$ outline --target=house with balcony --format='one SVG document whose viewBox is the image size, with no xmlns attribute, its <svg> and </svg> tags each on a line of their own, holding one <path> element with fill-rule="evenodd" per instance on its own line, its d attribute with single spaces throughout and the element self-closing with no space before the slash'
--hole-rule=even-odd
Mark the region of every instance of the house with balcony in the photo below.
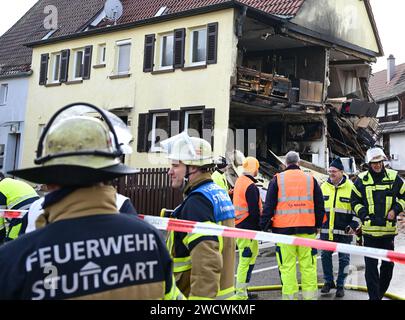
<svg viewBox="0 0 405 320">
<path fill-rule="evenodd" d="M 132 130 L 134 153 L 124 159 L 128 164 L 139 167 L 166 167 L 168 163 L 159 146 L 159 142 L 184 130 L 202 137 L 212 143 L 214 154 L 218 156 L 234 149 L 242 150 L 245 155 L 254 155 L 263 161 L 271 161 L 271 154 L 283 154 L 292 149 L 299 151 L 303 158 L 321 167 L 327 167 L 330 157 L 362 153 L 369 143 L 368 139 L 357 142 L 355 131 L 347 142 L 342 140 L 340 131 L 350 130 L 343 126 L 334 127 L 336 117 L 340 117 L 343 111 L 370 104 L 368 90 L 370 66 L 383 52 L 368 0 L 276 0 L 253 2 L 245 0 L 167 1 L 122 0 L 123 14 L 112 21 L 106 14 L 103 0 L 71 1 L 66 5 L 61 1 L 54 0 L 60 16 L 58 28 L 44 35 L 33 37 L 26 45 L 32 49 L 32 76 L 29 80 L 29 91 L 26 115 L 23 164 L 27 166 L 32 164 L 37 141 L 42 128 L 56 110 L 72 102 L 84 101 L 108 109 L 122 118 Z M 39 5 L 45 5 L 45 1 L 40 0 Z"/>
</svg>

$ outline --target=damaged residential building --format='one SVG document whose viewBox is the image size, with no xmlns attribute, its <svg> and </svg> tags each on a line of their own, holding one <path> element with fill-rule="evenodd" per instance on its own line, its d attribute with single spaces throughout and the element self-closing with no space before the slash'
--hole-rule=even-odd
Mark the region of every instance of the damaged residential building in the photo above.
<svg viewBox="0 0 405 320">
<path fill-rule="evenodd" d="M 31 165 L 35 153 L 38 134 L 54 112 L 68 103 L 80 101 L 88 102 L 112 111 L 125 120 L 134 135 L 134 153 L 125 157 L 126 164 L 141 168 L 162 168 L 170 165 L 160 149 L 159 142 L 184 130 L 192 130 L 211 142 L 215 156 L 223 155 L 234 148 L 242 150 L 245 155 L 255 155 L 263 162 L 273 164 L 275 155 L 283 155 L 290 150 L 298 150 L 303 159 L 321 168 L 326 168 L 331 158 L 337 156 L 352 157 L 359 163 L 368 147 L 373 144 L 379 131 L 375 121 L 376 105 L 369 100 L 368 83 L 370 64 L 383 54 L 369 1 L 349 0 L 240 0 L 185 0 L 181 1 L 161 0 L 115 0 L 123 6 L 114 19 L 105 12 L 105 0 L 78 1 L 40 0 L 33 9 L 33 14 L 43 16 L 43 7 L 51 3 L 58 7 L 60 22 L 57 29 L 32 36 L 27 46 L 32 49 L 32 75 L 29 82 L 25 130 L 23 166 Z M 38 30 L 42 25 L 35 25 L 32 30 Z M 229 134 L 228 127 L 236 134 Z M 244 139 L 238 139 L 241 131 Z"/>
</svg>

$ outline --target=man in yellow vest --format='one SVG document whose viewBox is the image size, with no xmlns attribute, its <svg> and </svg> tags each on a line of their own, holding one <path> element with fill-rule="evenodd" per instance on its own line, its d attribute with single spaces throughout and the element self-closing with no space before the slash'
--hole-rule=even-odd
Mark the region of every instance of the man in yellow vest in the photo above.
<svg viewBox="0 0 405 320">
<path fill-rule="evenodd" d="M 255 230 L 260 230 L 259 222 L 262 209 L 262 203 L 259 190 L 255 183 L 258 181 L 254 178 L 258 175 L 259 163 L 257 159 L 253 157 L 247 157 L 243 163 L 243 174 L 235 181 L 234 195 L 233 199 L 235 210 L 235 224 L 237 228 Z M 244 300 L 255 297 L 247 293 L 247 287 L 250 281 L 251 275 L 254 268 L 258 252 L 258 241 L 251 239 L 236 239 L 239 253 L 239 260 L 237 272 L 236 294 L 238 299 Z"/>
<path fill-rule="evenodd" d="M 228 193 L 229 191 L 229 186 L 225 175 L 228 165 L 227 161 L 225 157 L 221 156 L 218 160 L 216 166 L 215 165 L 215 170 L 212 174 L 211 177 L 214 183 L 215 183 L 222 188 Z"/>
<path fill-rule="evenodd" d="M 390 250 L 394 250 L 394 239 L 397 234 L 396 218 L 401 212 L 405 210 L 405 184 L 396 171 L 384 168 L 384 163 L 387 159 L 382 149 L 375 147 L 368 150 L 366 156 L 366 162 L 369 166 L 368 171 L 362 172 L 355 181 L 351 196 L 351 200 L 352 208 L 363 223 L 362 228 L 363 240 L 364 246 Z M 381 300 L 388 289 L 393 273 L 394 263 L 386 261 L 381 262 L 380 270 L 378 270 L 378 260 L 373 258 L 365 257 L 365 275 L 368 292 L 370 300 Z"/>
<path fill-rule="evenodd" d="M 359 226 L 359 220 L 355 215 L 351 208 L 350 198 L 353 184 L 344 174 L 344 168 L 340 158 L 336 158 L 330 165 L 328 172 L 329 174 L 329 179 L 323 183 L 321 187 L 325 203 L 326 219 L 323 223 L 320 236 L 321 240 L 331 241 L 349 244 L 353 239 L 353 235 Z M 337 288 L 335 295 L 339 298 L 344 297 L 344 283 L 348 273 L 348 268 L 350 261 L 350 255 L 345 253 L 339 253 L 339 270 L 336 285 L 334 281 L 332 258 L 332 251 L 322 250 L 321 254 L 323 273 L 325 282 L 321 292 L 325 294 L 330 292 L 331 288 Z"/>
<path fill-rule="evenodd" d="M 4 174 L 0 173 L 0 209 L 21 210 L 28 210 L 31 204 L 39 198 L 38 194 L 36 192 L 30 185 L 25 182 L 5 177 Z M 22 219 L 5 219 L 0 216 L 0 243 L 10 241 L 16 238 L 20 235 L 24 233 L 28 222 L 28 217 L 26 214 Z"/>
<path fill-rule="evenodd" d="M 318 229 L 320 229 L 325 212 L 322 193 L 317 181 L 312 177 L 299 169 L 300 158 L 297 152 L 291 151 L 286 154 L 286 170 L 273 178 L 269 185 L 261 219 L 261 228 L 265 231 L 271 227 L 273 233 L 283 234 L 306 238 L 315 239 Z M 276 248 L 276 252 L 282 285 L 282 299 L 287 300 L 298 299 L 299 288 L 296 275 L 296 263 L 298 258 L 301 275 L 302 295 L 305 300 L 317 299 L 317 261 L 316 257 L 317 251 L 309 247 L 297 246 L 279 243 Z"/>
<path fill-rule="evenodd" d="M 161 146 L 169 153 L 168 157 L 171 161 L 171 168 L 168 173 L 171 181 L 171 187 L 182 190 L 185 199 L 174 211 L 171 215 L 173 218 L 234 227 L 235 219 L 234 207 L 226 191 L 212 181 L 210 171 L 215 164 L 213 159 L 211 146 L 206 140 L 189 136 L 184 132 L 161 142 Z M 183 232 L 172 232 L 168 234 L 167 246 L 175 264 L 173 269 L 176 279 L 177 286 L 188 299 L 198 300 L 203 299 L 216 299 L 220 300 L 233 299 L 235 294 L 234 281 L 235 251 L 235 240 L 227 237 L 215 236 L 200 234 L 190 234 Z"/>
</svg>

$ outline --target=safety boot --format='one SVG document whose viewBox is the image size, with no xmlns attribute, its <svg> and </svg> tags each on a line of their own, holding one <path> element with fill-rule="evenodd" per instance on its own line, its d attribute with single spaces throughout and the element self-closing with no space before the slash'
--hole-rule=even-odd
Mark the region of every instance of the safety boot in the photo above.
<svg viewBox="0 0 405 320">
<path fill-rule="evenodd" d="M 321 293 L 325 293 L 325 294 L 330 292 L 331 289 L 336 287 L 334 282 L 333 281 L 331 282 L 326 282 L 322 288 L 321 291 Z"/>
</svg>

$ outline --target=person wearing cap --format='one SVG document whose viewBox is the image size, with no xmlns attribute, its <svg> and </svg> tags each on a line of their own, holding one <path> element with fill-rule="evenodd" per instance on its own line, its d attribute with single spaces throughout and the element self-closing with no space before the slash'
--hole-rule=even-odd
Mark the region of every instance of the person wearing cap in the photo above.
<svg viewBox="0 0 405 320">
<path fill-rule="evenodd" d="M 284 172 L 276 174 L 270 183 L 267 193 L 260 224 L 262 230 L 266 231 L 270 228 L 275 233 L 311 239 L 315 239 L 318 231 L 321 227 L 325 212 L 322 192 L 315 178 L 303 172 L 299 166 L 300 158 L 298 152 L 291 151 L 286 154 L 286 168 Z M 317 299 L 318 288 L 317 283 L 317 263 L 316 257 L 317 251 L 308 247 L 291 245 L 278 243 L 276 247 L 276 253 L 282 285 L 282 299 L 287 300 L 298 299 L 299 288 L 296 273 L 296 266 L 297 258 L 300 266 L 302 295 L 305 300 Z"/>
<path fill-rule="evenodd" d="M 348 179 L 344 173 L 344 167 L 339 157 L 332 161 L 328 169 L 329 179 L 320 186 L 323 194 L 325 205 L 326 215 L 326 219 L 323 223 L 320 236 L 321 240 L 331 241 L 349 244 L 353 241 L 353 235 L 358 228 L 360 220 L 357 218 L 351 208 L 350 200 L 353 184 L 350 179 Z M 339 252 L 339 263 L 337 281 L 335 285 L 333 272 L 332 251 L 322 250 L 321 255 L 324 281 L 324 285 L 321 290 L 321 293 L 329 293 L 332 288 L 337 288 L 335 296 L 339 298 L 344 297 L 344 286 L 345 280 L 348 274 L 348 268 L 350 261 L 350 255 L 348 254 Z"/>
<path fill-rule="evenodd" d="M 216 165 L 215 167 L 215 171 L 212 173 L 211 177 L 214 182 L 222 188 L 228 193 L 229 191 L 229 186 L 226 177 L 225 173 L 227 169 L 228 165 L 228 163 L 225 157 L 221 156 L 218 160 Z"/>
<path fill-rule="evenodd" d="M 396 222 L 398 215 L 405 210 L 405 185 L 403 181 L 395 170 L 385 168 L 384 163 L 387 159 L 382 149 L 377 147 L 373 147 L 368 150 L 366 154 L 366 162 L 370 168 L 367 171 L 360 173 L 354 184 L 351 196 L 351 204 L 354 211 L 362 222 L 362 228 L 363 242 L 364 246 L 382 249 L 394 250 L 394 239 L 398 232 Z M 370 300 L 381 300 L 389 287 L 393 274 L 394 262 L 382 261 L 379 270 L 378 267 L 379 260 L 365 256 L 365 277 Z"/>
<path fill-rule="evenodd" d="M 123 131 L 130 133 L 119 119 L 106 111 L 89 104 L 70 104 L 61 109 L 50 119 L 39 140 L 35 162 L 38 166 L 12 171 L 13 175 L 32 182 L 54 186 L 53 191 L 45 196 L 43 207 L 44 212 L 37 218 L 37 225 L 43 226 L 37 230 L 22 236 L 0 248 L 0 299 L 44 300 L 43 299 L 171 299 L 182 297 L 176 288 L 172 270 L 172 261 L 159 232 L 151 225 L 135 217 L 118 213 L 116 205 L 116 191 L 108 182 L 116 178 L 138 172 L 119 162 L 124 150 L 128 150 L 129 146 L 125 146 L 126 140 L 122 140 Z M 120 124 L 120 137 L 116 130 Z M 102 121 L 93 114 L 99 115 Z"/>
<path fill-rule="evenodd" d="M 172 218 L 194 221 L 209 224 L 216 224 L 234 228 L 235 215 L 234 208 L 227 192 L 212 181 L 210 172 L 215 164 L 212 154 L 211 146 L 206 140 L 189 136 L 184 132 L 161 142 L 161 146 L 169 153 L 168 157 L 171 161 L 171 167 L 168 173 L 171 181 L 171 187 L 182 191 L 185 199 L 171 214 Z M 235 239 L 226 237 L 197 234 L 190 234 L 183 232 L 170 232 L 167 239 L 167 245 L 174 261 L 174 272 L 178 287 L 185 296 L 192 300 L 203 299 L 233 299 L 235 294 L 234 281 L 235 255 Z"/>
<path fill-rule="evenodd" d="M 6 178 L 3 173 L 0 172 L 0 209 L 19 210 L 27 210 L 33 202 L 40 198 L 39 197 L 35 190 L 30 185 L 25 182 L 10 178 Z M 0 244 L 16 239 L 19 236 L 25 233 L 28 221 L 27 216 L 22 217 L 24 218 L 5 219 L 0 216 Z"/>
<path fill-rule="evenodd" d="M 253 230 L 260 230 L 259 222 L 262 209 L 262 203 L 259 190 L 255 184 L 258 181 L 254 178 L 258 175 L 259 163 L 257 159 L 253 157 L 247 157 L 243 162 L 243 174 L 237 179 L 235 183 L 233 200 L 235 209 L 235 224 L 237 228 Z M 247 287 L 250 281 L 251 275 L 254 268 L 258 252 L 258 241 L 253 239 L 246 239 L 238 238 L 236 241 L 239 254 L 239 259 L 237 271 L 236 293 L 238 299 L 245 300 L 252 296 L 247 292 Z"/>
</svg>

